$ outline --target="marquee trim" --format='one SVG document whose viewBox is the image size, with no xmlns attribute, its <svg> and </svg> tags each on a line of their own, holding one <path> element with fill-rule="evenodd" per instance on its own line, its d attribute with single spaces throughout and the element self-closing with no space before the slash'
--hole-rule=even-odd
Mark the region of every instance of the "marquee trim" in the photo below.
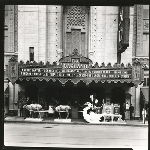
<svg viewBox="0 0 150 150">
<path fill-rule="evenodd" d="M 58 81 L 63 85 L 70 81 L 74 84 L 76 85 L 77 84 L 81 81 L 85 83 L 87 85 L 88 85 L 94 81 L 96 83 L 120 83 L 118 82 L 123 83 L 133 83 L 132 80 L 133 79 L 121 79 L 117 80 L 119 79 L 115 80 L 113 79 L 109 80 L 105 79 L 107 80 L 101 79 L 89 79 L 89 78 L 87 79 L 83 78 L 85 79 L 77 78 L 72 79 L 58 78 L 54 79 L 52 78 L 36 77 L 32 78 L 34 77 L 30 78 L 29 77 L 27 78 L 19 78 L 20 81 L 24 81 L 22 80 L 28 81 L 32 81 L 30 80 L 35 81 L 44 81 L 44 80 L 48 82 L 50 81 L 50 80 L 54 82 Z"/>
</svg>

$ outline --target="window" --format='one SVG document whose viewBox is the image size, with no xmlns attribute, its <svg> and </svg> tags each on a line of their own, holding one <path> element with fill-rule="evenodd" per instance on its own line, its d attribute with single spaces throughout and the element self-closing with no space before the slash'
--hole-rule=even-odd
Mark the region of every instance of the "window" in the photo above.
<svg viewBox="0 0 150 150">
<path fill-rule="evenodd" d="M 149 54 L 149 34 L 145 34 L 144 32 L 143 37 L 143 50 L 144 56 L 147 56 L 148 58 Z"/>
<path fill-rule="evenodd" d="M 144 87 L 149 86 L 149 77 L 145 78 L 144 79 L 144 84 L 143 85 Z"/>
<path fill-rule="evenodd" d="M 29 57 L 30 61 L 34 61 L 34 47 L 29 47 Z"/>
<path fill-rule="evenodd" d="M 146 86 L 146 78 L 144 78 L 144 82 L 143 86 Z"/>
</svg>

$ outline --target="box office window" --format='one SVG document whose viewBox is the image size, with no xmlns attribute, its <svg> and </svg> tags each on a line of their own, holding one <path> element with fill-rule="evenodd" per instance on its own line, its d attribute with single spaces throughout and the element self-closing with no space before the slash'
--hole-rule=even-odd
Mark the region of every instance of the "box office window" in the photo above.
<svg viewBox="0 0 150 150">
<path fill-rule="evenodd" d="M 29 47 L 29 57 L 30 61 L 34 61 L 34 47 Z"/>
</svg>

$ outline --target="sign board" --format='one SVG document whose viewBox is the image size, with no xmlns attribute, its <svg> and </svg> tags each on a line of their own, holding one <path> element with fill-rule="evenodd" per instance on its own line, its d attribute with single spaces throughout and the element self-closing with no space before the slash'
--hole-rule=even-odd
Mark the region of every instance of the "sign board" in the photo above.
<svg viewBox="0 0 150 150">
<path fill-rule="evenodd" d="M 130 64 L 124 66 L 124 64 L 117 64 L 117 63 L 112 66 L 111 66 L 110 62 L 106 67 L 104 63 L 102 63 L 102 66 L 98 66 L 97 62 L 93 67 L 92 65 L 92 61 L 88 58 L 84 57 L 78 53 L 76 49 L 75 50 L 72 54 L 68 55 L 70 56 L 63 57 L 59 60 L 59 64 L 58 65 L 55 61 L 52 65 L 47 62 L 44 66 L 44 62 L 38 62 L 40 63 L 34 62 L 32 63 L 28 62 L 25 64 L 22 62 L 19 63 L 18 68 L 18 77 L 21 82 L 25 78 L 28 82 L 30 79 L 35 81 L 37 79 L 41 81 L 44 79 L 48 82 L 50 79 L 54 81 L 58 80 L 63 84 L 64 84 L 69 80 L 70 80 L 75 84 L 76 84 L 81 81 L 81 80 L 87 84 L 87 85 L 93 81 L 96 83 L 100 81 L 100 82 L 104 83 L 105 81 L 109 83 L 113 82 L 115 83 L 119 82 L 123 83 L 125 82 L 130 83 L 134 83 L 136 86 L 144 80 L 143 70 L 142 69 L 141 64 L 135 63 L 134 62 L 132 67 Z"/>
<path fill-rule="evenodd" d="M 141 81 L 144 81 L 144 69 L 142 69 L 142 67 L 140 63 L 141 62 L 134 62 L 132 66 L 132 80 L 135 85 L 135 87 L 139 86 L 137 85 L 141 83 Z"/>
<path fill-rule="evenodd" d="M 131 69 L 119 70 L 111 70 L 105 69 L 107 70 L 95 69 L 85 69 L 71 68 L 65 69 L 67 68 L 21 68 L 20 66 L 19 71 L 19 77 L 45 77 L 62 78 L 60 77 L 67 78 L 72 78 L 76 77 L 81 78 L 92 78 L 111 79 L 109 78 L 118 79 L 131 79 L 132 77 L 132 71 Z"/>
<path fill-rule="evenodd" d="M 18 78 L 18 63 L 15 57 L 14 56 L 9 60 L 8 65 L 8 77 L 12 84 L 14 84 Z"/>
<path fill-rule="evenodd" d="M 149 19 L 144 19 L 143 22 L 143 31 L 149 31 Z"/>
<path fill-rule="evenodd" d="M 125 51 L 129 45 L 129 30 L 130 26 L 129 11 L 129 6 L 120 6 L 119 9 L 118 24 L 118 52 L 121 53 Z"/>
</svg>

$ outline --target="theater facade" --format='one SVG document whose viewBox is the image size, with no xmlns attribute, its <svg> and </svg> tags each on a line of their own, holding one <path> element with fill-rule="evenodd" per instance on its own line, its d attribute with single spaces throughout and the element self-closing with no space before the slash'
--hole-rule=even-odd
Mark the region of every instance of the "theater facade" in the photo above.
<svg viewBox="0 0 150 150">
<path fill-rule="evenodd" d="M 105 65 L 103 62 L 100 66 L 97 62 L 94 66 L 92 62 L 89 58 L 84 57 L 80 54 L 76 48 L 73 53 L 68 56 L 60 58 L 58 65 L 55 61 L 52 65 L 48 61 L 45 65 L 43 62 L 36 63 L 35 61 L 31 63 L 28 60 L 25 64 L 23 61 L 17 62 L 13 57 L 10 59 L 9 66 L 10 81 L 14 84 L 17 84 L 22 87 L 22 91 L 18 91 L 18 100 L 22 100 L 23 97 L 29 97 L 29 103 L 33 102 L 39 103 L 42 101 L 49 105 L 54 105 L 54 101 L 58 101 L 60 105 L 69 105 L 75 111 L 71 113 L 77 114 L 72 116 L 74 119 L 79 117 L 78 111 L 83 109 L 84 105 L 87 101 L 91 102 L 90 95 L 95 95 L 100 105 L 109 101 L 111 103 L 120 105 L 120 109 L 121 115 L 124 111 L 123 104 L 126 103 L 131 104 L 131 94 L 128 89 L 133 86 L 137 86 L 142 83 L 144 79 L 143 77 L 144 70 L 139 62 L 135 63 L 131 66 L 130 63 L 125 66 L 124 64 L 117 64 L 111 65 L 111 63 Z M 127 119 L 130 116 L 126 116 Z"/>
<path fill-rule="evenodd" d="M 139 6 L 127 6 L 123 7 L 117 6 L 108 6 L 104 7 L 100 6 L 74 6 L 28 5 L 22 5 L 16 6 L 8 5 L 7 9 L 12 11 L 14 16 L 13 22 L 9 22 L 12 14 L 8 12 L 6 22 L 9 23 L 8 27 L 11 31 L 12 24 L 14 27 L 14 31 L 7 33 L 15 36 L 14 42 L 8 39 L 8 51 L 11 51 L 13 46 L 12 55 L 6 53 L 5 61 L 7 76 L 5 83 L 5 93 L 9 93 L 6 99 L 7 106 L 5 106 L 6 112 L 16 111 L 19 116 L 19 101 L 23 98 L 27 98 L 28 96 L 30 102 L 33 101 L 37 103 L 43 101 L 49 105 L 53 105 L 55 100 L 59 101 L 59 105 L 69 105 L 72 109 L 72 118 L 78 118 L 81 116 L 77 112 L 82 109 L 85 102 L 90 101 L 90 95 L 95 95 L 98 100 L 99 104 L 108 101 L 114 104 L 116 103 L 120 105 L 120 110 L 123 114 L 123 103 L 133 104 L 135 111 L 135 117 L 140 117 L 140 107 L 139 98 L 136 100 L 136 89 L 142 85 L 144 81 L 144 70 L 143 65 L 138 59 L 134 59 L 133 54 L 133 50 L 135 46 L 133 43 L 135 36 L 134 26 L 136 25 L 134 15 L 137 11 L 135 8 Z M 129 114 L 126 114 L 126 119 L 130 119 Z"/>
</svg>

